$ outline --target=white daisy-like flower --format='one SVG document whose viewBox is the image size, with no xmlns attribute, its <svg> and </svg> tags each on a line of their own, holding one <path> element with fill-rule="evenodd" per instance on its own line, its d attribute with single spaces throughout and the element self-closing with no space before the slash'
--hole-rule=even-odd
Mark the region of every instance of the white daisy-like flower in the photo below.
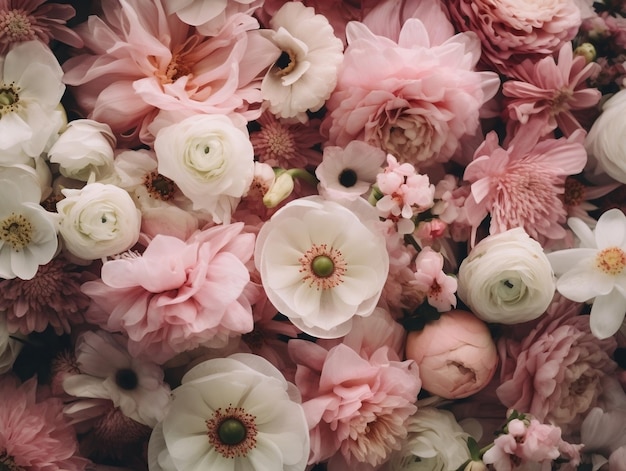
<svg viewBox="0 0 626 471">
<path fill-rule="evenodd" d="M 276 308 L 304 332 L 320 338 L 334 338 L 343 336 L 350 330 L 353 316 L 369 316 L 375 308 L 388 274 L 389 260 L 384 237 L 372 227 L 378 220 L 374 208 L 362 199 L 353 202 L 350 209 L 335 202 L 325 200 L 317 195 L 290 202 L 274 214 L 271 219 L 263 225 L 258 235 L 255 251 L 255 262 L 268 298 Z"/>
<path fill-rule="evenodd" d="M 281 54 L 262 80 L 261 91 L 263 99 L 269 102 L 269 111 L 282 118 L 296 118 L 303 122 L 307 121 L 306 110 L 316 111 L 321 108 L 335 87 L 337 81 L 338 69 L 343 59 L 343 42 L 335 36 L 332 27 L 323 15 L 315 14 L 313 7 L 305 7 L 301 2 L 287 2 L 278 10 L 270 21 L 271 30 L 269 37 L 280 50 Z"/>
<path fill-rule="evenodd" d="M 82 374 L 72 375 L 64 379 L 63 386 L 66 393 L 79 398 L 108 399 L 127 416 L 140 423 L 153 427 L 164 417 L 170 402 L 170 389 L 164 382 L 164 373 L 160 366 L 149 361 L 132 357 L 127 351 L 125 339 L 120 335 L 112 335 L 104 331 L 88 331 L 80 335 L 76 345 L 76 362 Z"/>
<path fill-rule="evenodd" d="M 151 436 L 148 448 L 149 471 L 200 471 L 209 470 L 232 471 L 242 470 L 251 471 L 301 471 L 305 469 L 310 449 L 308 426 L 296 387 L 285 380 L 280 371 L 263 358 L 252 354 L 240 353 L 228 357 L 209 360 L 199 364 L 186 373 L 180 386 L 173 391 L 173 402 L 163 421 L 156 426 Z"/>
<path fill-rule="evenodd" d="M 0 136 L 0 159 L 4 164 L 21 162 L 26 163 L 30 157 L 37 157 L 48 148 L 65 122 L 65 114 L 59 106 L 65 87 L 62 81 L 63 72 L 56 58 L 49 48 L 38 41 L 29 41 L 14 46 L 5 57 L 0 57 Z"/>
<path fill-rule="evenodd" d="M 618 209 L 611 209 L 601 215 L 593 232 L 580 218 L 568 218 L 568 224 L 580 241 L 579 248 L 560 250 L 547 255 L 556 275 L 560 275 L 556 285 L 558 291 L 567 298 L 577 302 L 593 301 L 590 316 L 590 325 L 592 333 L 600 339 L 608 338 L 617 332 L 623 323 L 626 312 L 626 215 Z"/>
<path fill-rule="evenodd" d="M 0 169 L 0 278 L 12 279 L 17 277 L 26 280 L 33 279 L 40 265 L 48 263 L 55 255 L 58 247 L 57 228 L 58 219 L 56 215 L 47 211 L 40 206 L 41 190 L 39 182 L 33 174 L 17 167 L 7 167 Z"/>
</svg>

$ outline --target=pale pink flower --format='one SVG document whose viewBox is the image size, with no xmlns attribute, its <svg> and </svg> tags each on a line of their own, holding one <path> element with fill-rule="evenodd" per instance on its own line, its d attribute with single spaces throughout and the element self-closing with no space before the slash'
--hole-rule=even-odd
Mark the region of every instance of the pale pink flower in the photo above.
<svg viewBox="0 0 626 471">
<path fill-rule="evenodd" d="M 528 58 L 538 59 L 558 51 L 563 44 L 574 38 L 581 23 L 580 11 L 575 0 L 545 0 L 539 3 L 534 0 L 507 0 L 496 2 L 489 0 L 452 0 L 447 3 L 452 22 L 460 31 L 471 31 L 477 34 L 482 44 L 483 61 L 502 73 L 508 74 L 512 66 Z"/>
<path fill-rule="evenodd" d="M 83 43 L 78 35 L 64 24 L 75 15 L 75 9 L 69 4 L 50 3 L 45 0 L 0 0 L 0 54 L 5 54 L 12 44 L 33 40 L 37 39 L 47 45 L 54 39 L 76 48 L 82 47 Z"/>
<path fill-rule="evenodd" d="M 75 87 L 72 94 L 90 118 L 108 124 L 122 141 L 136 144 L 140 141 L 150 144 L 153 138 L 147 128 L 160 110 L 231 115 L 241 121 L 258 118 L 261 95 L 258 87 L 261 73 L 274 61 L 280 52 L 258 33 L 258 21 L 244 13 L 234 14 L 215 37 L 204 37 L 174 15 L 167 15 L 160 0 L 153 2 L 130 0 L 124 2 L 103 2 L 101 17 L 92 16 L 77 28 L 86 45 L 85 52 L 64 62 L 65 82 Z"/>
<path fill-rule="evenodd" d="M 328 471 L 342 471 L 347 469 L 372 470 L 389 459 L 392 450 L 399 450 L 407 434 L 406 421 L 417 409 L 415 401 L 421 385 L 416 365 L 411 361 L 399 361 L 397 354 L 384 345 L 370 354 L 360 354 L 342 342 L 328 350 L 317 344 L 302 340 L 291 340 L 289 344 L 289 351 L 297 366 L 295 381 L 302 395 L 304 408 L 310 430 L 311 444 L 310 464 L 328 460 Z"/>
<path fill-rule="evenodd" d="M 500 375 L 501 383 L 497 390 L 498 398 L 508 407 L 530 413 L 539 420 L 555 424 L 566 430 L 579 426 L 586 413 L 595 405 L 602 390 L 601 381 L 605 375 L 612 375 L 617 367 L 611 356 L 616 347 L 615 338 L 600 340 L 591 335 L 588 317 L 580 314 L 583 305 L 558 296 L 537 326 L 520 342 L 502 338 L 499 344 L 502 367 Z"/>
<path fill-rule="evenodd" d="M 92 298 L 92 304 L 85 316 L 87 320 L 112 332 L 121 331 L 129 337 L 129 352 L 134 356 L 144 353 L 160 364 L 178 353 L 204 345 L 216 347 L 225 345 L 229 337 L 251 331 L 253 327 L 251 304 L 254 295 L 246 290 L 250 281 L 249 271 L 245 265 L 251 258 L 254 247 L 254 235 L 243 233 L 243 222 L 225 226 L 217 226 L 194 233 L 186 242 L 171 236 L 157 235 L 149 244 L 142 256 L 128 256 L 106 262 L 102 268 L 102 280 L 84 283 L 82 291 Z"/>
<path fill-rule="evenodd" d="M 323 140 L 319 132 L 319 120 L 311 119 L 305 125 L 299 122 L 291 123 L 276 117 L 266 110 L 257 121 L 261 129 L 250 133 L 250 140 L 254 149 L 254 154 L 258 157 L 259 161 L 275 167 L 279 167 L 287 169 L 294 168 L 304 168 L 308 166 L 316 166 L 321 160 L 320 152 L 312 148 L 320 144 Z"/>
<path fill-rule="evenodd" d="M 48 326 L 52 327 L 57 335 L 70 332 L 73 326 L 84 322 L 83 315 L 89 305 L 89 298 L 80 291 L 81 284 L 88 280 L 93 279 L 94 275 L 87 271 L 82 271 L 76 266 L 68 262 L 61 254 L 45 265 L 41 265 L 33 278 L 29 280 L 13 279 L 0 281 L 0 311 L 6 312 L 8 327 L 11 332 L 20 332 L 25 335 L 34 332 L 43 332 Z"/>
<path fill-rule="evenodd" d="M 352 140 L 361 140 L 378 147 L 397 157 L 400 161 L 423 165 L 448 161 L 459 147 L 461 138 L 475 133 L 478 127 L 480 107 L 495 94 L 501 82 L 494 72 L 477 72 L 474 68 L 480 56 L 480 46 L 477 38 L 470 34 L 457 34 L 441 44 L 434 43 L 426 26 L 419 19 L 409 19 L 403 26 L 397 43 L 385 37 L 375 35 L 362 23 L 350 23 L 347 29 L 348 45 L 336 88 L 327 102 L 328 113 L 323 122 L 323 131 L 329 135 L 329 144 L 344 147 Z"/>
<path fill-rule="evenodd" d="M 20 385 L 12 376 L 5 376 L 0 379 L 0 445 L 0 468 L 9 470 L 50 471 L 83 471 L 89 462 L 78 455 L 78 446 L 75 432 L 63 415 L 63 406 L 60 399 L 52 398 L 37 401 L 37 380 L 32 378 Z"/>
<path fill-rule="evenodd" d="M 567 176 L 578 174 L 587 163 L 587 155 L 582 142 L 584 135 L 583 131 L 576 132 L 567 139 L 547 139 L 537 142 L 537 134 L 520 132 L 512 141 L 506 150 L 499 146 L 497 134 L 492 131 L 486 137 L 482 145 L 476 150 L 473 161 L 466 168 L 463 178 L 471 184 L 471 193 L 465 202 L 468 218 L 475 234 L 476 229 L 487 215 L 491 215 L 490 234 L 500 233 L 516 227 L 522 227 L 534 239 L 559 239 L 564 237 L 566 232 L 562 225 L 566 219 L 566 211 L 560 197 L 564 192 L 564 183 Z"/>
<path fill-rule="evenodd" d="M 557 59 L 549 55 L 536 62 L 527 59 L 512 69 L 516 79 L 506 81 L 503 86 L 504 103 L 508 120 L 507 135 L 514 135 L 517 129 L 531 120 L 537 120 L 543 124 L 540 133 L 546 135 L 558 127 L 567 137 L 577 129 L 583 129 L 576 116 L 577 111 L 587 109 L 597 105 L 602 93 L 597 89 L 587 87 L 587 80 L 600 71 L 600 65 L 594 62 L 587 63 L 583 56 L 574 56 L 571 43 L 568 42 L 561 47 Z"/>
<path fill-rule="evenodd" d="M 415 268 L 416 266 L 415 278 L 417 282 L 416 287 L 426 293 L 427 299 L 429 304 L 440 312 L 448 311 L 456 306 L 456 299 L 455 295 L 457 288 L 457 282 L 455 277 L 446 274 L 443 270 L 444 259 L 442 255 L 429 247 L 424 247 L 415 260 Z"/>
</svg>

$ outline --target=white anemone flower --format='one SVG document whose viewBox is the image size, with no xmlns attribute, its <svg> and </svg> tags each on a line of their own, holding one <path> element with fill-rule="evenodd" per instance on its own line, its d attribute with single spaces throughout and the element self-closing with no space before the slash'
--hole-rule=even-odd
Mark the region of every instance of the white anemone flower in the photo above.
<svg viewBox="0 0 626 471">
<path fill-rule="evenodd" d="M 0 158 L 3 163 L 26 163 L 30 157 L 37 157 L 48 148 L 65 122 L 65 114 L 59 106 L 65 87 L 62 81 L 63 72 L 53 53 L 39 41 L 29 41 L 14 46 L 5 57 L 0 57 L 0 137 Z"/>
<path fill-rule="evenodd" d="M 305 7 L 301 2 L 287 2 L 275 13 L 270 22 L 272 30 L 269 37 L 280 50 L 281 54 L 262 80 L 261 91 L 263 99 L 269 102 L 269 111 L 282 118 L 296 118 L 302 122 L 307 121 L 306 110 L 318 111 L 329 97 L 337 82 L 338 69 L 343 60 L 343 42 L 335 36 L 332 27 L 323 15 L 315 14 L 313 7 Z"/>
<path fill-rule="evenodd" d="M 389 261 L 384 236 L 372 226 L 377 223 L 376 210 L 363 199 L 353 202 L 350 209 L 336 202 L 325 200 L 317 195 L 292 201 L 275 213 L 271 219 L 263 225 L 258 235 L 255 251 L 255 262 L 268 297 L 274 306 L 302 331 L 320 338 L 336 338 L 345 335 L 351 329 L 353 316 L 369 316 L 376 307 L 388 273 Z"/>
<path fill-rule="evenodd" d="M 590 316 L 590 325 L 592 333 L 598 338 L 602 339 L 610 337 L 620 329 L 626 313 L 626 215 L 618 209 L 611 209 L 601 215 L 593 232 L 580 218 L 568 218 L 568 224 L 580 241 L 580 248 L 560 250 L 547 255 L 556 275 L 560 275 L 556 285 L 558 291 L 568 299 L 579 302 L 593 301 Z"/>
<path fill-rule="evenodd" d="M 156 426 L 150 438 L 148 449 L 149 471 L 200 471 L 209 470 L 232 471 L 242 470 L 251 471 L 301 471 L 305 469 L 310 450 L 308 426 L 296 387 L 285 380 L 280 371 L 263 358 L 252 354 L 240 353 L 224 358 L 212 359 L 199 364 L 186 373 L 180 386 L 173 391 L 173 402 L 163 421 Z"/>
<path fill-rule="evenodd" d="M 58 246 L 57 230 L 58 218 L 56 214 L 48 212 L 40 205 L 41 193 L 40 183 L 33 174 L 17 167 L 7 167 L 0 169 L 0 278 L 10 279 L 17 278 L 28 280 L 32 279 L 38 271 L 39 266 L 47 264 L 55 256 Z"/>
</svg>

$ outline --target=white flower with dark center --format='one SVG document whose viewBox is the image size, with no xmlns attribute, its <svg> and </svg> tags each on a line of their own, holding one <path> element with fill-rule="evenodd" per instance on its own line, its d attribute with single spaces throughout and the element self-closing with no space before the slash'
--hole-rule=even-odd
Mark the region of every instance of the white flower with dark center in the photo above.
<svg viewBox="0 0 626 471">
<path fill-rule="evenodd" d="M 263 99 L 269 102 L 269 111 L 282 118 L 297 118 L 302 122 L 307 122 L 306 110 L 316 111 L 320 109 L 335 87 L 337 81 L 338 69 L 343 59 L 343 42 L 334 35 L 333 29 L 325 17 L 316 13 L 312 7 L 305 7 L 301 2 L 286 2 L 275 14 L 269 23 L 273 31 L 269 37 L 282 52 L 262 81 L 261 90 Z"/>
<path fill-rule="evenodd" d="M 389 263 L 384 237 L 373 228 L 377 221 L 376 213 L 373 207 L 361 199 L 354 202 L 350 209 L 337 203 L 314 196 L 292 201 L 275 213 L 271 219 L 263 225 L 259 233 L 255 250 L 255 262 L 268 298 L 276 308 L 303 331 L 320 338 L 336 338 L 344 335 L 350 330 L 353 316 L 369 316 L 376 306 L 388 273 Z"/>
<path fill-rule="evenodd" d="M 164 373 L 160 366 L 144 359 L 134 358 L 127 351 L 124 338 L 120 335 L 112 335 L 104 331 L 87 331 L 81 335 L 76 345 L 76 362 L 82 374 L 67 376 L 63 382 L 63 387 L 66 393 L 79 398 L 109 399 L 123 414 L 140 423 L 153 427 L 165 416 L 170 400 L 170 389 L 164 381 Z"/>
<path fill-rule="evenodd" d="M 0 160 L 4 163 L 26 162 L 31 157 L 37 157 L 48 148 L 58 131 L 65 123 L 65 113 L 58 107 L 65 88 L 62 79 L 63 72 L 56 58 L 48 48 L 38 41 L 30 41 L 16 45 L 4 57 L 0 57 L 0 136 Z"/>
<path fill-rule="evenodd" d="M 56 215 L 47 211 L 40 206 L 41 190 L 39 183 L 31 173 L 14 167 L 7 167 L 0 170 L 0 278 L 11 279 L 17 277 L 26 280 L 33 279 L 40 265 L 47 264 L 54 256 L 58 247 Z"/>
<path fill-rule="evenodd" d="M 263 358 L 252 354 L 239 353 L 229 357 L 209 360 L 199 364 L 186 373 L 180 386 L 173 391 L 173 402 L 163 421 L 154 428 L 148 447 L 149 471 L 198 471 L 209 470 L 232 471 L 242 470 L 251 471 L 303 471 L 306 467 L 310 449 L 308 427 L 297 389 L 285 380 L 280 371 Z"/>
<path fill-rule="evenodd" d="M 580 247 L 553 252 L 547 255 L 556 275 L 560 275 L 556 285 L 558 291 L 568 299 L 579 302 L 593 301 L 590 316 L 591 332 L 600 339 L 608 338 L 620 329 L 626 313 L 626 215 L 618 209 L 611 209 L 601 215 L 593 232 L 580 218 L 570 218 L 567 223 L 580 241 Z"/>
</svg>

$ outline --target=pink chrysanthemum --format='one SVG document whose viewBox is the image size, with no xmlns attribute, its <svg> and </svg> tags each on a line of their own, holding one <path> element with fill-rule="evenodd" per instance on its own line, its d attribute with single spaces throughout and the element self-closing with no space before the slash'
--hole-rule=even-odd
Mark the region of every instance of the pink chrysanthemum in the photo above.
<svg viewBox="0 0 626 471">
<path fill-rule="evenodd" d="M 66 26 L 65 22 L 75 16 L 75 10 L 71 5 L 63 4 L 48 3 L 44 0 L 0 0 L 0 54 L 5 54 L 12 44 L 37 39 L 47 45 L 53 38 L 76 48 L 82 47 L 83 42 L 77 34 Z"/>
<path fill-rule="evenodd" d="M 70 333 L 71 326 L 83 322 L 83 314 L 89 305 L 89 298 L 80 291 L 80 285 L 94 276 L 90 272 L 78 271 L 76 266 L 66 261 L 64 257 L 59 256 L 47 264 L 40 266 L 35 276 L 31 280 L 12 279 L 0 281 L 0 310 L 5 311 L 10 332 L 20 332 L 25 335 L 34 332 L 42 332 L 50 325 L 57 334 Z"/>
<path fill-rule="evenodd" d="M 13 377 L 7 376 L 0 379 L 0 447 L 0 469 L 39 471 L 82 471 L 89 462 L 78 455 L 78 446 L 74 430 L 65 419 L 63 415 L 63 406 L 60 399 L 53 398 L 37 401 L 37 381 L 33 378 L 20 385 Z"/>
<path fill-rule="evenodd" d="M 587 80 L 599 72 L 600 65 L 593 62 L 587 64 L 585 58 L 581 56 L 574 57 L 571 43 L 566 43 L 559 51 L 558 60 L 548 56 L 536 62 L 527 59 L 513 69 L 513 74 L 519 79 L 506 81 L 503 85 L 504 102 L 509 120 L 507 134 L 512 136 L 520 126 L 531 120 L 537 120 L 542 123 L 541 134 L 546 135 L 558 127 L 567 137 L 582 127 L 575 114 L 579 110 L 587 109 L 597 104 L 601 96 L 600 90 L 587 87 Z"/>
<path fill-rule="evenodd" d="M 474 154 L 474 160 L 467 167 L 464 174 L 464 179 L 471 183 L 471 192 L 466 200 L 465 207 L 475 236 L 476 229 L 487 215 L 491 215 L 490 234 L 500 233 L 516 227 L 522 227 L 534 239 L 560 239 L 565 237 L 566 232 L 562 225 L 566 219 L 566 211 L 560 198 L 564 191 L 565 177 L 580 173 L 587 162 L 587 155 L 582 143 L 583 134 L 577 131 L 568 139 L 548 139 L 538 142 L 536 133 L 519 133 L 506 150 L 498 145 L 498 138 L 495 132 L 491 132 Z"/>
</svg>

